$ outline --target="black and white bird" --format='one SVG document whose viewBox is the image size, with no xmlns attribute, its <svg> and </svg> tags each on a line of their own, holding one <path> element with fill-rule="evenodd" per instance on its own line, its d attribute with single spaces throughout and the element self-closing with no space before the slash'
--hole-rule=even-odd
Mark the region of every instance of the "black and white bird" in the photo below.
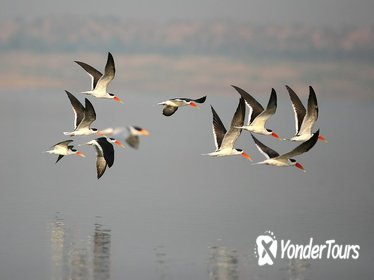
<svg viewBox="0 0 374 280">
<path fill-rule="evenodd" d="M 89 135 L 97 133 L 98 129 L 90 127 L 92 123 L 96 120 L 96 114 L 92 104 L 86 97 L 85 100 L 85 108 L 76 97 L 69 92 L 65 91 L 71 103 L 73 111 L 75 116 L 74 121 L 74 131 L 70 132 L 64 132 L 64 135 L 72 136 L 83 135 Z"/>
<path fill-rule="evenodd" d="M 176 98 L 170 99 L 166 101 L 158 103 L 158 105 L 163 105 L 164 107 L 163 111 L 163 115 L 167 116 L 171 116 L 172 115 L 177 111 L 179 107 L 187 106 L 188 105 L 193 107 L 197 107 L 197 103 L 204 103 L 206 99 L 206 96 L 205 96 L 198 99 L 182 98 Z"/>
<path fill-rule="evenodd" d="M 89 145 L 94 146 L 94 147 L 96 151 L 96 159 L 97 179 L 98 179 L 103 175 L 105 171 L 107 166 L 110 168 L 113 165 L 114 161 L 114 149 L 112 143 L 110 143 L 106 137 L 102 137 L 95 139 L 80 145 Z"/>
<path fill-rule="evenodd" d="M 314 125 L 318 118 L 318 113 L 319 113 L 317 100 L 315 92 L 313 88 L 309 85 L 309 89 L 308 106 L 306 111 L 306 109 L 295 92 L 288 86 L 286 85 L 292 104 L 294 112 L 295 118 L 295 124 L 296 132 L 294 136 L 289 139 L 285 139 L 283 140 L 298 141 L 305 141 L 311 138 L 313 134 L 312 131 Z M 325 137 L 320 134 L 318 140 L 323 142 L 327 142 Z"/>
<path fill-rule="evenodd" d="M 248 120 L 247 125 L 243 125 L 241 128 L 248 131 L 259 134 L 266 135 L 270 135 L 275 138 L 280 139 L 280 138 L 276 133 L 269 129 L 265 128 L 266 123 L 271 116 L 275 114 L 277 107 L 277 97 L 276 93 L 274 89 L 272 89 L 269 101 L 267 106 L 265 110 L 261 104 L 248 93 L 242 89 L 236 86 L 232 85 L 233 88 L 237 90 L 237 91 L 245 101 L 246 104 L 249 109 Z"/>
<path fill-rule="evenodd" d="M 212 106 L 211 107 L 212 112 L 213 116 L 213 133 L 215 144 L 216 149 L 215 151 L 204 155 L 219 157 L 223 156 L 242 155 L 245 159 L 251 160 L 250 156 L 242 150 L 234 148 L 234 145 L 241 133 L 242 129 L 237 127 L 242 127 L 244 123 L 245 113 L 245 103 L 243 98 L 240 98 L 238 106 L 234 114 L 229 131 L 226 131 L 226 129 L 218 115 Z"/>
<path fill-rule="evenodd" d="M 127 128 L 129 132 L 129 133 L 128 137 L 125 140 L 127 144 L 131 147 L 135 149 L 137 149 L 139 148 L 140 140 L 140 136 L 149 136 L 149 131 L 140 127 L 136 126 L 128 126 Z"/>
<path fill-rule="evenodd" d="M 313 134 L 313 136 L 289 152 L 282 155 L 260 142 L 256 137 L 252 135 L 253 141 L 254 139 L 255 144 L 258 149 L 267 159 L 263 161 L 255 163 L 253 164 L 263 164 L 276 166 L 281 167 L 294 166 L 299 169 L 305 172 L 305 170 L 303 166 L 292 157 L 294 157 L 302 154 L 310 150 L 316 143 L 318 139 L 319 135 L 319 130 Z"/>
<path fill-rule="evenodd" d="M 112 54 L 108 51 L 108 56 L 104 74 L 99 71 L 93 67 L 83 62 L 74 61 L 79 65 L 85 70 L 92 79 L 91 90 L 81 92 L 98 98 L 107 99 L 112 99 L 118 102 L 123 103 L 121 99 L 113 94 L 108 92 L 108 86 L 110 82 L 114 79 L 115 75 L 115 67 L 114 60 Z"/>
<path fill-rule="evenodd" d="M 68 145 L 74 140 L 64 140 L 66 141 L 62 141 L 56 144 L 51 147 L 51 150 L 45 151 L 50 154 L 54 154 L 58 155 L 58 157 L 56 161 L 56 163 L 60 160 L 65 156 L 70 155 L 76 155 L 81 157 L 85 157 L 85 155 L 81 152 L 75 149 L 73 145 Z"/>
</svg>

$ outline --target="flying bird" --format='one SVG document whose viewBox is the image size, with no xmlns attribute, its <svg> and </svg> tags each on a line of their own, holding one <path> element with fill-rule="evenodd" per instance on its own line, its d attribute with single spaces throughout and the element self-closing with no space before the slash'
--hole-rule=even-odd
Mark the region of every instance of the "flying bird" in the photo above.
<svg viewBox="0 0 374 280">
<path fill-rule="evenodd" d="M 108 56 L 104 74 L 84 62 L 74 61 L 83 68 L 87 72 L 89 76 L 91 76 L 92 81 L 91 86 L 91 90 L 86 91 L 81 93 L 84 93 L 96 97 L 96 98 L 111 99 L 118 102 L 123 103 L 121 99 L 113 94 L 108 92 L 107 88 L 110 82 L 114 79 L 115 75 L 115 67 L 114 60 L 112 54 L 108 51 Z"/>
<path fill-rule="evenodd" d="M 286 85 L 287 90 L 288 90 L 295 116 L 295 123 L 296 133 L 292 138 L 283 140 L 298 141 L 305 141 L 311 138 L 313 134 L 312 130 L 315 123 L 318 118 L 318 105 L 316 95 L 314 89 L 309 85 L 309 91 L 308 104 L 307 111 L 299 98 L 296 94 L 290 87 Z M 318 140 L 323 142 L 327 142 L 326 138 L 320 134 Z"/>
<path fill-rule="evenodd" d="M 251 160 L 250 156 L 242 150 L 234 148 L 234 144 L 240 135 L 242 130 L 242 129 L 238 127 L 242 127 L 244 123 L 245 113 L 245 103 L 243 98 L 240 98 L 238 106 L 234 114 L 229 131 L 226 131 L 226 129 L 218 115 L 212 106 L 211 107 L 212 112 L 213 116 L 213 133 L 215 144 L 216 150 L 213 152 L 204 155 L 220 157 L 221 156 L 242 155 L 245 159 Z"/>
<path fill-rule="evenodd" d="M 303 166 L 292 157 L 294 157 L 302 154 L 310 150 L 316 143 L 318 139 L 319 135 L 319 130 L 314 133 L 312 137 L 295 148 L 291 151 L 280 156 L 279 153 L 273 150 L 259 141 L 256 137 L 251 134 L 257 148 L 267 159 L 263 161 L 255 163 L 253 164 L 263 164 L 276 166 L 280 167 L 293 166 L 305 172 L 305 170 Z"/>
<path fill-rule="evenodd" d="M 129 136 L 125 139 L 126 143 L 131 147 L 138 150 L 140 142 L 139 136 L 147 136 L 149 135 L 149 131 L 145 129 L 141 128 L 137 126 L 128 126 L 127 128 L 129 132 Z"/>
<path fill-rule="evenodd" d="M 193 107 L 197 107 L 197 103 L 204 103 L 206 99 L 206 96 L 205 96 L 198 99 L 182 98 L 176 98 L 170 99 L 166 101 L 158 103 L 158 105 L 164 105 L 163 114 L 163 115 L 167 116 L 171 116 L 172 115 L 177 111 L 179 107 L 187 106 L 188 105 Z"/>
<path fill-rule="evenodd" d="M 276 133 L 269 129 L 265 128 L 266 123 L 271 116 L 275 114 L 277 106 L 277 97 L 276 93 L 274 89 L 272 89 L 269 101 L 267 106 L 265 110 L 261 104 L 248 93 L 242 89 L 236 86 L 232 85 L 237 91 L 245 101 L 246 104 L 249 108 L 248 121 L 247 125 L 242 126 L 241 128 L 248 131 L 259 134 L 266 135 L 270 135 L 277 139 L 281 139 Z"/>
<path fill-rule="evenodd" d="M 114 161 L 114 149 L 112 143 L 105 137 L 101 137 L 94 140 L 93 140 L 81 145 L 90 145 L 95 147 L 96 153 L 96 159 L 97 179 L 98 179 L 103 175 L 105 171 L 107 166 L 110 168 L 113 165 Z"/>
<path fill-rule="evenodd" d="M 73 145 L 68 145 L 74 140 L 64 140 L 66 141 L 62 141 L 56 144 L 51 147 L 53 149 L 46 151 L 46 152 L 50 154 L 54 154 L 58 155 L 58 157 L 56 161 L 56 163 L 64 157 L 64 156 L 69 155 L 76 155 L 81 157 L 85 157 L 85 155 L 81 152 L 73 148 Z"/>
<path fill-rule="evenodd" d="M 90 135 L 95 133 L 99 130 L 90 127 L 92 123 L 96 120 L 96 114 L 92 104 L 86 97 L 85 100 L 85 108 L 76 97 L 69 92 L 65 91 L 71 103 L 73 111 L 75 116 L 74 121 L 74 131 L 70 132 L 64 132 L 64 135 L 74 136 L 81 135 Z"/>
</svg>

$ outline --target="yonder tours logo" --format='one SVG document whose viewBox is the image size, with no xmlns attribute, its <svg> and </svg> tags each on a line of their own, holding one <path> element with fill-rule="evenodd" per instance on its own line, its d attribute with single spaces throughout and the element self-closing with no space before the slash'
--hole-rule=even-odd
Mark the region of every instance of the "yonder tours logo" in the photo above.
<svg viewBox="0 0 374 280">
<path fill-rule="evenodd" d="M 265 231 L 264 234 L 260 235 L 256 238 L 256 244 L 254 250 L 255 255 L 258 259 L 258 265 L 261 266 L 267 264 L 272 266 L 277 258 L 290 260 L 295 259 L 305 260 L 322 259 L 340 259 L 344 260 L 353 259 L 358 259 L 360 247 L 359 245 L 339 244 L 333 239 L 324 241 L 326 242 L 316 244 L 313 238 L 309 238 L 309 242 L 305 244 L 295 244 L 290 240 L 280 240 L 279 242 L 273 232 L 269 231 Z"/>
</svg>

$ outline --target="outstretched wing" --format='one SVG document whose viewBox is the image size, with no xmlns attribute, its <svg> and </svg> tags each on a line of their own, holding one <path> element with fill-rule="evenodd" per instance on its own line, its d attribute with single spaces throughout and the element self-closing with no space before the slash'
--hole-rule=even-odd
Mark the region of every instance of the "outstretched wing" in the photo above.
<svg viewBox="0 0 374 280">
<path fill-rule="evenodd" d="M 319 132 L 319 130 L 317 130 L 310 139 L 304 142 L 291 151 L 287 153 L 280 156 L 280 157 L 285 158 L 291 158 L 299 155 L 304 153 L 308 151 L 315 145 L 318 140 Z"/>
<path fill-rule="evenodd" d="M 230 128 L 222 141 L 221 147 L 233 148 L 234 145 L 239 136 L 240 136 L 242 129 L 237 127 L 241 127 L 244 125 L 245 111 L 245 102 L 243 98 L 240 98 L 238 106 L 234 114 L 231 124 Z"/>
<path fill-rule="evenodd" d="M 205 97 L 202 97 L 198 99 L 194 99 L 193 101 L 197 103 L 204 103 L 206 101 L 206 97 L 208 96 L 203 96 Z"/>
<path fill-rule="evenodd" d="M 135 135 L 132 135 L 128 136 L 125 140 L 127 144 L 131 147 L 135 149 L 138 149 L 139 147 L 140 139 L 139 141 L 139 136 Z"/>
<path fill-rule="evenodd" d="M 221 147 L 222 141 L 226 133 L 226 129 L 222 122 L 220 118 L 213 107 L 211 105 L 211 108 L 213 116 L 213 121 L 212 125 L 213 133 L 215 144 L 216 150 L 217 150 Z"/>
<path fill-rule="evenodd" d="M 78 126 L 82 121 L 84 117 L 85 112 L 84 114 L 85 109 L 78 99 L 73 95 L 69 92 L 65 90 L 66 93 L 71 103 L 73 111 L 75 116 L 74 121 L 74 128 L 77 128 Z"/>
<path fill-rule="evenodd" d="M 102 76 L 102 73 L 96 69 L 89 65 L 83 62 L 78 61 L 74 61 L 83 68 L 91 78 L 91 90 L 95 90 L 93 89 L 95 88 L 97 83 Z"/>
<path fill-rule="evenodd" d="M 248 125 L 252 123 L 256 117 L 264 111 L 264 109 L 260 103 L 256 100 L 248 93 L 242 89 L 233 85 L 232 86 L 233 88 L 237 90 L 237 91 L 245 101 L 246 104 L 249 108 L 248 121 Z"/>
<path fill-rule="evenodd" d="M 318 105 L 316 95 L 312 87 L 310 85 L 309 90 L 310 90 L 308 100 L 308 106 L 306 115 L 301 125 L 299 133 L 302 134 L 310 134 L 313 128 L 314 123 L 315 123 L 318 118 Z"/>
<path fill-rule="evenodd" d="M 178 109 L 178 107 L 171 106 L 167 105 L 166 104 L 163 110 L 163 115 L 168 116 L 170 116 L 174 114 Z"/>
<path fill-rule="evenodd" d="M 108 56 L 104 74 L 101 77 L 97 83 L 96 87 L 99 89 L 99 88 L 105 91 L 109 83 L 114 79 L 115 73 L 115 66 L 113 57 L 111 53 L 109 52 L 108 51 Z"/>
<path fill-rule="evenodd" d="M 261 142 L 251 133 L 251 135 L 254 141 L 257 148 L 267 159 L 272 158 L 278 157 L 279 155 L 279 153 L 278 153 Z"/>
<path fill-rule="evenodd" d="M 306 110 L 304 106 L 297 95 L 296 94 L 290 87 L 286 85 L 287 90 L 288 90 L 295 116 L 295 128 L 296 130 L 295 135 L 299 134 L 301 127 L 302 124 L 306 114 Z"/>
<path fill-rule="evenodd" d="M 265 110 L 261 113 L 253 120 L 252 125 L 262 127 L 266 126 L 265 125 L 265 124 L 270 117 L 275 114 L 277 106 L 277 97 L 276 93 L 274 89 L 273 88 L 269 99 L 269 101 L 266 110 Z"/>
<path fill-rule="evenodd" d="M 84 117 L 81 123 L 80 123 L 79 127 L 90 127 L 90 126 L 96 119 L 96 114 L 92 104 L 86 97 L 85 99 L 85 110 Z"/>
</svg>

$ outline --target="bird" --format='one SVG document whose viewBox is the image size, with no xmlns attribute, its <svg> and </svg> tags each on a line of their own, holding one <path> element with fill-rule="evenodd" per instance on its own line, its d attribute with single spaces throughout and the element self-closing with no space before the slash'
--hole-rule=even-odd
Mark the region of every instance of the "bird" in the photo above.
<svg viewBox="0 0 374 280">
<path fill-rule="evenodd" d="M 129 136 L 125 139 L 126 143 L 131 147 L 138 150 L 140 141 L 139 136 L 147 136 L 149 135 L 149 131 L 145 129 L 141 128 L 137 126 L 128 126 L 127 128 L 129 132 Z"/>
<path fill-rule="evenodd" d="M 294 157 L 302 154 L 308 151 L 315 145 L 318 140 L 319 134 L 319 130 L 313 134 L 313 136 L 289 152 L 282 155 L 265 145 L 261 142 L 252 134 L 251 134 L 257 148 L 267 159 L 263 161 L 255 163 L 253 164 L 263 164 L 276 166 L 281 167 L 294 166 L 299 169 L 305 172 L 305 170 L 303 166 L 292 157 Z"/>
<path fill-rule="evenodd" d="M 237 91 L 245 101 L 246 104 L 249 108 L 248 121 L 247 125 L 242 126 L 241 128 L 248 131 L 259 134 L 266 135 L 270 135 L 275 138 L 280 140 L 280 137 L 276 133 L 269 129 L 265 128 L 266 123 L 271 116 L 275 114 L 277 107 L 277 97 L 276 92 L 273 87 L 270 97 L 266 110 L 265 110 L 260 103 L 255 100 L 251 95 L 242 89 L 236 86 L 232 85 L 233 88 L 237 90 Z"/>
<path fill-rule="evenodd" d="M 73 148 L 73 145 L 68 145 L 74 140 L 65 140 L 56 144 L 51 147 L 51 150 L 45 151 L 50 154 L 54 154 L 58 155 L 58 157 L 55 163 L 56 163 L 64 157 L 64 156 L 69 155 L 76 155 L 81 157 L 85 157 L 85 155 L 81 152 Z"/>
<path fill-rule="evenodd" d="M 121 99 L 117 96 L 113 94 L 108 92 L 107 88 L 110 82 L 114 79 L 115 75 L 115 67 L 114 60 L 112 55 L 109 51 L 108 54 L 107 61 L 104 74 L 97 70 L 93 67 L 83 62 L 74 61 L 79 65 L 87 72 L 89 76 L 91 76 L 92 81 L 91 86 L 91 90 L 85 91 L 81 93 L 83 93 L 93 96 L 97 98 L 106 99 L 112 99 L 117 102 L 123 103 Z"/>
<path fill-rule="evenodd" d="M 186 106 L 189 105 L 193 107 L 197 107 L 197 103 L 204 103 L 206 99 L 207 95 L 202 97 L 198 99 L 182 98 L 174 98 L 158 103 L 158 105 L 164 105 L 163 114 L 165 116 L 170 116 L 174 114 L 178 109 L 180 107 Z"/>
<path fill-rule="evenodd" d="M 234 148 L 234 145 L 241 133 L 242 129 L 237 127 L 242 127 L 244 123 L 245 113 L 245 103 L 243 98 L 240 98 L 238 106 L 234 114 L 229 131 L 227 131 L 221 120 L 212 105 L 211 109 L 213 116 L 213 123 L 212 127 L 216 150 L 215 151 L 204 155 L 219 157 L 223 156 L 242 155 L 245 159 L 251 160 L 251 157 L 246 153 L 243 150 Z"/>
<path fill-rule="evenodd" d="M 318 113 L 319 113 L 317 100 L 315 92 L 313 88 L 309 85 L 309 91 L 308 104 L 307 111 L 299 98 L 293 90 L 287 85 L 286 85 L 292 104 L 295 116 L 295 124 L 296 132 L 294 136 L 288 139 L 283 140 L 298 141 L 305 141 L 312 137 L 312 130 L 315 123 L 318 118 Z M 327 142 L 326 138 L 320 134 L 318 140 L 323 142 Z"/>
<path fill-rule="evenodd" d="M 107 166 L 110 168 L 113 165 L 114 161 L 114 149 L 112 143 L 105 137 L 101 137 L 96 139 L 95 139 L 88 142 L 80 145 L 90 145 L 95 147 L 96 153 L 96 159 L 97 179 L 99 179 L 103 175 L 105 171 Z"/>
<path fill-rule="evenodd" d="M 98 129 L 90 127 L 92 123 L 96 120 L 96 114 L 92 104 L 86 97 L 85 100 L 85 108 L 76 97 L 69 92 L 65 90 L 66 93 L 71 103 L 73 111 L 75 116 L 74 121 L 74 131 L 70 132 L 64 132 L 64 135 L 74 136 L 81 135 L 89 135 L 97 133 Z"/>
</svg>

